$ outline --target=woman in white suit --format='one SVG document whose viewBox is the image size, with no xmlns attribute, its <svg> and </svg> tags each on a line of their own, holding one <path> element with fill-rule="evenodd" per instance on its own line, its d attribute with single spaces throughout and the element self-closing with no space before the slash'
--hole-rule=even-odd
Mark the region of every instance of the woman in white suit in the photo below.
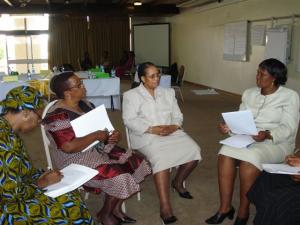
<svg viewBox="0 0 300 225">
<path fill-rule="evenodd" d="M 172 181 L 172 186 L 179 194 L 182 198 L 193 199 L 192 195 L 184 188 L 183 183 L 197 165 L 197 161 L 201 160 L 200 152 L 200 148 L 195 141 L 188 136 L 181 128 L 183 117 L 176 100 L 174 90 L 170 88 L 163 88 L 159 87 L 160 76 L 159 71 L 154 64 L 148 62 L 139 65 L 138 72 L 139 77 L 142 82 L 139 86 L 124 93 L 123 102 L 123 119 L 125 124 L 129 130 L 132 147 L 144 154 L 151 164 L 154 176 L 154 180 L 160 201 L 160 216 L 165 224 L 176 222 L 177 218 L 173 214 L 169 198 L 169 168 L 179 166 L 176 176 Z"/>
</svg>

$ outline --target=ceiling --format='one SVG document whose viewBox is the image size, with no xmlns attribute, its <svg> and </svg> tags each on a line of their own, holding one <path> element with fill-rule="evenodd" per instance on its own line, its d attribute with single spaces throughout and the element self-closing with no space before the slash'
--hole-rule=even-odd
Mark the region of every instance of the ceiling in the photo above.
<svg viewBox="0 0 300 225">
<path fill-rule="evenodd" d="M 193 2 L 197 1 L 197 4 L 209 4 L 223 1 L 221 0 L 0 0 L 0 13 L 12 14 L 35 13 L 64 14 L 92 14 L 99 13 L 107 15 L 122 15 L 145 16 L 166 16 L 178 14 L 180 10 L 178 6 L 189 2 Z M 143 6 L 133 6 L 134 1 L 141 1 Z"/>
</svg>

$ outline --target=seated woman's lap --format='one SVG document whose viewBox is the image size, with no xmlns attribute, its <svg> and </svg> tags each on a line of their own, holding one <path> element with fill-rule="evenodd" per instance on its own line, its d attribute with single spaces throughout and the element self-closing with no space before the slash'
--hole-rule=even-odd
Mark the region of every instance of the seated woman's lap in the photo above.
<svg viewBox="0 0 300 225">
<path fill-rule="evenodd" d="M 223 155 L 243 161 L 249 162 L 260 170 L 262 170 L 262 168 L 261 164 L 264 163 L 278 163 L 283 162 L 287 154 L 283 151 L 278 148 L 274 145 L 267 143 L 255 143 L 253 144 L 247 148 L 240 148 L 242 149 L 227 146 L 223 145 L 219 152 L 219 154 Z"/>
<path fill-rule="evenodd" d="M 183 132 L 175 132 L 178 133 L 173 135 L 162 137 L 158 136 L 153 138 L 151 144 L 147 145 L 140 149 L 141 153 L 145 155 L 150 162 L 153 170 L 153 173 L 174 167 L 175 166 L 181 165 L 194 160 L 201 160 L 200 151 L 200 147 L 196 143 L 196 142 Z"/>
</svg>

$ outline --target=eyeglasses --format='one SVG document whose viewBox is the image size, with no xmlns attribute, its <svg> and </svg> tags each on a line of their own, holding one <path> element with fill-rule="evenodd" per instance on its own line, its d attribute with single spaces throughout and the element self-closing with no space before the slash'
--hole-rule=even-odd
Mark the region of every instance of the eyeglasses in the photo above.
<svg viewBox="0 0 300 225">
<path fill-rule="evenodd" d="M 147 78 L 152 79 L 158 78 L 159 80 L 161 77 L 161 75 L 159 74 L 153 74 L 151 75 L 146 75 Z"/>
<path fill-rule="evenodd" d="M 83 79 L 82 81 L 81 79 L 79 84 L 72 87 L 69 87 L 68 90 L 70 90 L 74 88 L 80 88 L 84 87 Z"/>
</svg>

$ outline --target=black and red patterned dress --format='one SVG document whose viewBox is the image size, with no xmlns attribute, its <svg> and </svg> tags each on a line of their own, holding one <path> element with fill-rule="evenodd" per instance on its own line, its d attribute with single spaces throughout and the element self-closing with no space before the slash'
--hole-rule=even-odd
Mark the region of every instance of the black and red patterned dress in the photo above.
<svg viewBox="0 0 300 225">
<path fill-rule="evenodd" d="M 132 195 L 140 190 L 140 184 L 147 175 L 151 174 L 151 169 L 147 161 L 145 161 L 144 157 L 129 150 L 127 151 L 115 145 L 106 145 L 100 143 L 88 150 L 75 153 L 67 153 L 61 150 L 61 146 L 65 143 L 71 141 L 76 137 L 70 122 L 85 113 L 93 109 L 93 106 L 88 102 L 80 101 L 79 106 L 84 113 L 80 114 L 72 110 L 72 109 L 59 107 L 55 104 L 49 109 L 47 115 L 43 121 L 52 147 L 50 151 L 53 162 L 58 169 L 62 169 L 72 163 L 83 165 L 96 169 L 99 171 L 98 175 L 84 185 L 89 188 L 88 189 L 98 193 L 102 191 L 111 196 L 121 199 L 125 199 Z M 123 164 L 118 161 L 120 156 L 128 158 Z"/>
</svg>

